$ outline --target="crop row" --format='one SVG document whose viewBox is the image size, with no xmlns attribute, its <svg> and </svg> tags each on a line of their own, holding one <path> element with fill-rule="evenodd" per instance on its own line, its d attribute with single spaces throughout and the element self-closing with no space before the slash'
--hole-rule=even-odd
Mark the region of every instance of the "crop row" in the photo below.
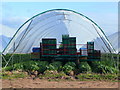
<svg viewBox="0 0 120 90">
<path fill-rule="evenodd" d="M 60 72 L 62 71 L 67 74 L 71 74 L 72 71 L 74 73 L 72 74 L 87 73 L 92 73 L 90 72 L 97 73 L 102 73 L 100 74 L 105 73 L 103 74 L 110 73 L 118 73 L 118 70 L 116 68 L 108 66 L 105 65 L 100 63 L 101 62 L 94 62 L 92 63 L 92 67 L 86 62 L 82 62 L 78 65 L 78 69 L 75 63 L 73 62 L 68 62 L 65 64 L 63 64 L 63 63 L 59 61 L 54 61 L 56 62 L 49 63 L 46 61 L 27 61 L 25 62 L 24 62 L 13 64 L 13 66 L 8 66 L 5 68 L 3 68 L 3 71 L 5 71 L 20 70 L 29 72 L 33 72 L 36 71 L 40 74 L 41 73 L 45 73 L 43 72 L 47 70 L 52 71 L 56 71 Z"/>
</svg>

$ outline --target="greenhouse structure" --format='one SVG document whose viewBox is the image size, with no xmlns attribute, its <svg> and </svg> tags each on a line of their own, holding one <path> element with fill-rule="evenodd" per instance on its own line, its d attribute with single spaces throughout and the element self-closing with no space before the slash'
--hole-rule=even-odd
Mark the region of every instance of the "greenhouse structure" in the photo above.
<svg viewBox="0 0 120 90">
<path fill-rule="evenodd" d="M 54 10 L 49 10 L 38 14 L 34 16 L 25 22 L 17 31 L 5 49 L 4 49 L 2 54 L 4 55 L 8 54 L 8 53 L 13 55 L 16 54 L 24 54 L 31 53 L 33 47 L 39 47 L 41 42 L 42 38 L 55 38 L 57 39 L 57 43 L 58 45 L 61 41 L 62 35 L 67 34 L 68 34 L 71 36 L 76 37 L 76 43 L 82 45 L 77 46 L 76 45 L 77 49 L 86 47 L 83 45 L 85 44 L 88 42 L 89 42 L 93 41 L 95 46 L 94 48 L 98 50 L 101 50 L 102 53 L 116 53 L 116 51 L 107 37 L 102 29 L 97 25 L 98 24 L 86 16 L 78 12 L 72 10 L 64 9 L 52 9 Z M 11 61 L 9 60 L 7 63 L 8 63 Z"/>
<path fill-rule="evenodd" d="M 84 15 L 74 11 L 65 9 L 54 9 L 56 10 L 51 10 L 44 12 L 43 12 L 39 14 L 34 16 L 27 21 L 21 26 L 13 37 L 9 44 L 8 45 L 3 52 L 3 54 L 10 53 L 30 53 L 33 46 L 39 46 L 39 42 L 40 42 L 42 38 L 47 37 L 54 37 L 58 39 L 58 43 L 59 41 L 60 43 L 62 34 L 68 34 L 71 36 L 76 36 L 77 38 L 77 43 L 81 43 L 83 44 L 87 42 L 88 41 L 92 41 L 96 40 L 95 44 L 95 48 L 99 49 L 103 52 L 115 52 L 115 51 L 102 29 L 93 21 L 89 18 L 85 16 Z M 97 42 L 97 39 L 99 39 L 99 42 Z"/>
</svg>

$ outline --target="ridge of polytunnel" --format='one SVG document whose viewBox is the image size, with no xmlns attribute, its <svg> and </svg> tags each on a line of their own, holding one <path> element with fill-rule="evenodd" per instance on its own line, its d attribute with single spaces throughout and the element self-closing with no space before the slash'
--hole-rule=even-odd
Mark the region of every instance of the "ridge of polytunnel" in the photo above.
<svg viewBox="0 0 120 90">
<path fill-rule="evenodd" d="M 9 42 L 5 48 L 2 52 L 2 55 L 6 49 L 13 39 L 20 29 L 28 22 L 34 18 L 47 12 L 54 11 L 55 10 L 59 10 L 70 11 L 80 15 L 86 18 L 96 25 L 102 32 L 110 44 L 114 50 L 116 53 L 116 51 L 113 47 L 109 40 L 102 29 L 101 28 L 101 27 L 96 24 L 93 20 L 82 14 L 73 10 L 65 9 L 50 9 L 52 10 L 48 10 L 40 13 L 36 15 L 35 15 L 26 21 L 24 21 L 26 22 L 21 25 L 13 36 L 11 40 Z"/>
</svg>

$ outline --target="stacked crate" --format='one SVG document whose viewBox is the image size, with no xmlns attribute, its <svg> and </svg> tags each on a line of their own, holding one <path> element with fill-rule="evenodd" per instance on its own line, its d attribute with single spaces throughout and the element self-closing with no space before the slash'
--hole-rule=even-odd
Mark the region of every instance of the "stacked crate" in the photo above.
<svg viewBox="0 0 120 90">
<path fill-rule="evenodd" d="M 40 48 L 38 47 L 33 47 L 32 50 L 32 52 L 40 52 Z"/>
<path fill-rule="evenodd" d="M 94 57 L 94 42 L 87 42 L 87 49 L 88 59 L 93 59 Z"/>
<path fill-rule="evenodd" d="M 41 55 L 44 56 L 53 56 L 57 54 L 56 47 L 56 39 L 54 38 L 43 38 L 42 41 L 40 48 L 41 46 Z"/>
<path fill-rule="evenodd" d="M 100 59 L 101 55 L 101 54 L 100 50 L 94 50 L 94 42 L 87 42 L 87 47 L 88 51 L 87 49 L 88 53 L 88 59 Z"/>
<path fill-rule="evenodd" d="M 63 49 L 63 54 L 66 55 L 76 55 L 76 37 L 69 37 L 69 35 L 62 35 L 62 39 Z"/>
<path fill-rule="evenodd" d="M 32 51 L 31 56 L 32 59 L 36 60 L 40 59 L 40 48 L 38 47 L 33 47 Z"/>
<path fill-rule="evenodd" d="M 94 59 L 100 59 L 101 55 L 101 54 L 100 50 L 94 50 Z"/>
</svg>

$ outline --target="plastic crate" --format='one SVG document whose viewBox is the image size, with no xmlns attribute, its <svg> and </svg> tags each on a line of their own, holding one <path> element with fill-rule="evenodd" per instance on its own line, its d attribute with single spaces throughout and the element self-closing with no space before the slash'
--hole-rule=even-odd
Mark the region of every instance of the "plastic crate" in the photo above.
<svg viewBox="0 0 120 90">
<path fill-rule="evenodd" d="M 43 39 L 42 40 L 41 48 L 42 47 L 41 51 L 42 49 L 41 54 L 44 55 L 56 55 L 57 54 L 56 47 L 56 39 L 54 38 L 50 39 L 52 38 L 45 38 Z"/>
<path fill-rule="evenodd" d="M 87 49 L 88 53 L 94 53 L 94 42 L 87 42 Z"/>
<path fill-rule="evenodd" d="M 32 53 L 31 54 L 31 59 L 40 59 L 40 52 L 34 52 Z"/>
<path fill-rule="evenodd" d="M 40 48 L 38 47 L 33 47 L 32 50 L 32 52 L 40 52 Z"/>
</svg>

